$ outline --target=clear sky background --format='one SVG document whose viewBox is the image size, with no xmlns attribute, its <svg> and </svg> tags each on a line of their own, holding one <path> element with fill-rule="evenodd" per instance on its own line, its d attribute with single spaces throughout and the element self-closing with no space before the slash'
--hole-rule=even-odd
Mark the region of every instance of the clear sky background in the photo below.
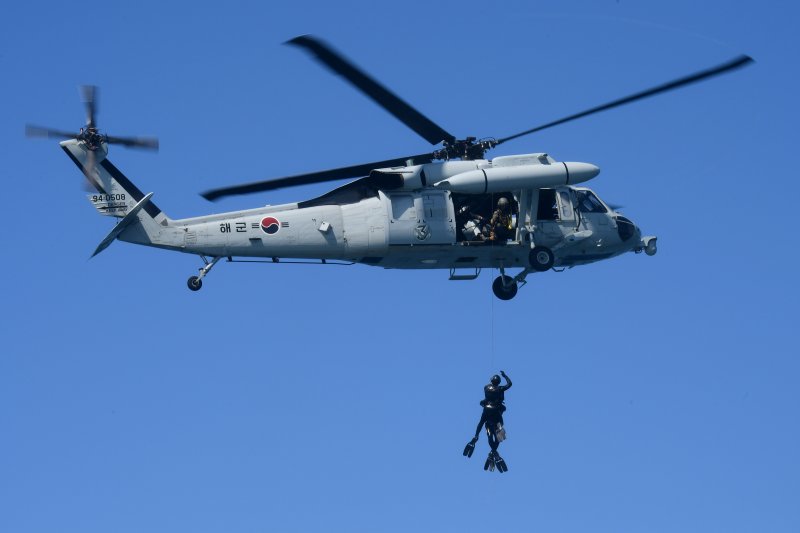
<svg viewBox="0 0 800 533">
<path fill-rule="evenodd" d="M 10 2 L 0 18 L 2 184 L 2 354 L 0 358 L 0 531 L 17 533 L 387 531 L 707 532 L 800 531 L 800 464 L 797 259 L 798 25 L 800 10 L 794 2 L 691 1 L 469 2 Z M 80 174 L 54 141 L 24 139 L 25 122 L 77 130 L 85 118 L 76 87 L 87 82 L 100 86 L 99 125 L 109 134 L 159 136 L 160 154 L 112 148 L 109 158 L 174 218 L 312 198 L 328 188 L 308 187 L 208 203 L 196 194 L 209 188 L 415 153 L 427 148 L 423 140 L 303 53 L 280 43 L 305 32 L 323 37 L 442 126 L 455 134 L 501 137 L 747 53 L 758 63 L 709 82 L 507 143 L 491 156 L 544 151 L 561 160 L 592 162 L 603 171 L 589 186 L 660 241 L 658 256 L 630 255 L 564 272 L 533 275 L 512 302 L 495 301 L 490 288 L 495 272 L 484 271 L 475 282 L 449 282 L 446 271 L 390 271 L 369 267 L 218 264 L 199 293 L 190 293 L 184 282 L 202 263 L 195 257 L 117 243 L 92 261 L 87 258 L 112 226 L 83 197 Z M 501 368 L 515 381 L 507 397 L 506 475 L 481 470 L 488 446 L 483 438 L 470 461 L 460 455 L 480 416 L 481 387 Z"/>
</svg>

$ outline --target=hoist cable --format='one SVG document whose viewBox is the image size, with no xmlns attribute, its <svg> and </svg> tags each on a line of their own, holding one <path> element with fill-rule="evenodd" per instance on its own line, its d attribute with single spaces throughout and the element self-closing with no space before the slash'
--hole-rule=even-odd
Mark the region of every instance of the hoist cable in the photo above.
<svg viewBox="0 0 800 533">
<path fill-rule="evenodd" d="M 489 290 L 490 300 L 490 327 L 491 331 L 490 336 L 490 372 L 494 372 L 494 350 L 495 346 L 494 329 L 495 324 L 494 315 L 494 302 L 495 298 L 493 293 Z M 494 275 L 490 276 L 490 281 L 493 276 Z"/>
</svg>

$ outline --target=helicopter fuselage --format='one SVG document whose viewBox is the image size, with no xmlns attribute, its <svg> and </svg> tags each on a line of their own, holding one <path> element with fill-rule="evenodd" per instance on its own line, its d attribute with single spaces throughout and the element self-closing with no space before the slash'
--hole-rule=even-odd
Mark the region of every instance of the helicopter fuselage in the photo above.
<svg viewBox="0 0 800 533">
<path fill-rule="evenodd" d="M 554 250 L 556 267 L 575 266 L 613 257 L 629 251 L 643 250 L 648 244 L 642 240 L 640 230 L 612 210 L 581 213 L 575 204 L 557 203 L 555 216 L 535 220 L 530 229 L 516 227 L 515 237 L 506 241 L 468 240 L 459 238 L 463 228 L 458 226 L 453 194 L 445 191 L 423 189 L 418 191 L 388 194 L 383 192 L 352 204 L 303 207 L 291 204 L 174 221 L 169 224 L 183 230 L 183 243 L 165 242 L 161 246 L 199 255 L 255 258 L 337 260 L 391 268 L 409 269 L 526 267 L 531 240 Z M 556 193 L 572 199 L 581 194 L 593 194 L 589 189 L 566 187 L 536 191 L 542 194 Z M 147 245 L 147 237 L 130 232 L 119 239 Z M 518 213 L 514 218 L 518 227 L 521 219 Z"/>
<path fill-rule="evenodd" d="M 591 179 L 600 169 L 586 163 L 562 163 L 545 154 L 528 154 L 484 160 L 458 161 L 378 169 L 368 177 L 353 181 L 320 197 L 307 201 L 184 219 L 172 220 L 151 204 L 136 215 L 138 219 L 118 232 L 118 240 L 211 257 L 265 258 L 275 262 L 289 259 L 350 262 L 399 269 L 436 269 L 527 268 L 531 247 L 544 245 L 554 252 L 554 267 L 570 267 L 613 257 L 625 252 L 646 250 L 649 242 L 631 222 L 609 208 L 590 190 L 569 183 Z M 89 198 L 101 213 L 122 218 L 145 196 L 106 159 L 106 148 L 95 152 L 94 183 L 99 193 Z M 510 239 L 491 241 L 468 230 L 476 217 L 488 221 L 498 198 L 510 200 L 512 225 Z M 64 141 L 62 146 L 83 170 L 88 148 L 80 141 Z"/>
</svg>

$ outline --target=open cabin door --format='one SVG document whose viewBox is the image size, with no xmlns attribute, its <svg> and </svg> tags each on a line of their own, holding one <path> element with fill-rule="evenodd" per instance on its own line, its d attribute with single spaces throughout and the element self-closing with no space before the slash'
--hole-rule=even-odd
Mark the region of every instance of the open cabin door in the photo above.
<svg viewBox="0 0 800 533">
<path fill-rule="evenodd" d="M 534 235 L 535 241 L 537 245 L 553 246 L 561 237 L 561 233 L 558 221 L 559 217 L 558 202 L 555 189 L 544 188 L 538 190 L 537 201 L 535 222 L 536 231 Z"/>
<path fill-rule="evenodd" d="M 576 230 L 577 221 L 572 192 L 569 187 L 561 187 L 555 189 L 545 188 L 538 190 L 538 206 L 536 212 L 536 229 L 535 240 L 537 244 L 551 247 L 558 243 L 564 236 Z"/>
<path fill-rule="evenodd" d="M 559 218 L 562 226 L 574 227 L 576 223 L 576 216 L 574 208 L 571 190 L 566 187 L 557 188 L 557 197 Z"/>
</svg>

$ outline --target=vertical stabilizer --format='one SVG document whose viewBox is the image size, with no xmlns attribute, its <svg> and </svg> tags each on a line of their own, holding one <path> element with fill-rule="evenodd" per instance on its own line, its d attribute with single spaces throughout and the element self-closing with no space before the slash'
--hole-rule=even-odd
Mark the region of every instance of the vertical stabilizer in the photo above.
<svg viewBox="0 0 800 533">
<path fill-rule="evenodd" d="M 99 145 L 96 149 L 90 150 L 85 142 L 74 140 L 60 142 L 62 148 L 83 173 L 90 184 L 97 192 L 89 195 L 89 200 L 101 214 L 120 218 L 121 222 L 103 242 L 95 254 L 102 250 L 117 238 L 129 242 L 167 248 L 175 248 L 178 243 L 169 219 L 150 198 L 152 193 L 146 195 L 106 158 L 107 148 L 105 143 Z"/>
<path fill-rule="evenodd" d="M 107 147 L 104 143 L 94 150 L 88 149 L 86 143 L 74 140 L 60 142 L 62 148 L 86 177 L 92 187 L 96 188 L 97 194 L 90 194 L 89 199 L 100 213 L 118 217 L 123 217 L 145 197 L 144 193 L 107 159 Z M 150 200 L 143 207 L 144 214 L 157 224 L 164 226 L 168 224 L 168 217 Z"/>
</svg>

